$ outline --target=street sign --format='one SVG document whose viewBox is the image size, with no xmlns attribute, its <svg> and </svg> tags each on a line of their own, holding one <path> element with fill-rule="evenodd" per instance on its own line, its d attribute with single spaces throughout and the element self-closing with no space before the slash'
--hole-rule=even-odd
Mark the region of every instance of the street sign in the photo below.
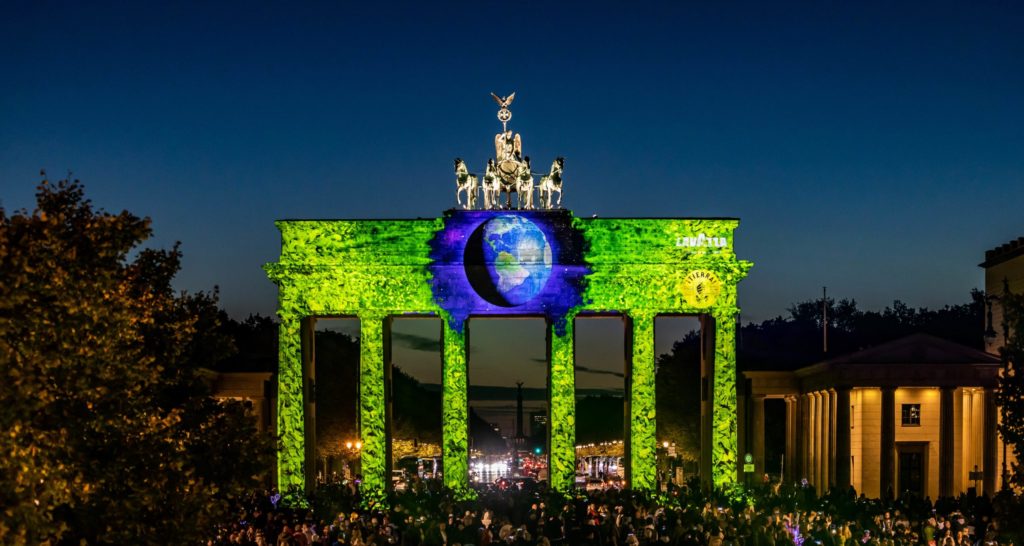
<svg viewBox="0 0 1024 546">
<path fill-rule="evenodd" d="M 744 456 L 744 462 L 745 464 L 749 464 L 753 463 L 753 457 L 751 453 L 746 453 Z"/>
<path fill-rule="evenodd" d="M 745 463 L 743 466 L 743 472 L 746 473 L 753 473 L 755 470 L 755 465 L 752 463 Z"/>
<path fill-rule="evenodd" d="M 982 471 L 970 471 L 969 474 L 969 480 L 979 481 L 984 479 L 984 472 Z"/>
</svg>

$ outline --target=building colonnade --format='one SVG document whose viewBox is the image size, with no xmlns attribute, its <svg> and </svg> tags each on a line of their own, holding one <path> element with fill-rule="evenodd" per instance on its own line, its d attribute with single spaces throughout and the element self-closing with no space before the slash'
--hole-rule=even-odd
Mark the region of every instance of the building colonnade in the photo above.
<svg viewBox="0 0 1024 546">
<path fill-rule="evenodd" d="M 935 498 L 954 496 L 964 491 L 978 481 L 979 492 L 990 493 L 996 491 L 999 478 L 999 444 L 995 426 L 996 413 L 993 388 L 955 388 L 946 386 L 905 388 L 837 387 L 796 394 L 778 395 L 755 394 L 751 396 L 752 453 L 758 474 L 765 472 L 765 399 L 780 398 L 785 401 L 784 479 L 789 480 L 807 479 L 820 494 L 834 488 L 853 488 L 872 497 L 899 493 L 898 460 L 901 444 L 913 444 L 918 430 L 897 432 L 902 427 L 896 409 L 897 391 L 901 400 L 938 399 L 936 403 L 928 403 L 926 409 L 937 409 L 937 418 L 916 427 L 926 434 L 937 432 L 934 440 L 927 440 L 930 455 L 935 457 L 934 473 L 930 472 L 923 492 Z M 972 472 L 981 472 L 981 480 L 971 480 Z"/>
<path fill-rule="evenodd" d="M 834 488 L 852 488 L 871 497 L 898 496 L 908 491 L 933 498 L 956 496 L 973 487 L 982 494 L 992 494 L 1002 487 L 1001 443 L 997 431 L 998 414 L 994 400 L 1000 361 L 993 356 L 926 335 L 915 335 L 875 348 L 793 371 L 747 371 L 752 450 L 758 472 L 765 472 L 765 399 L 785 399 L 785 437 L 784 455 L 784 480 L 806 479 L 820 494 Z"/>
</svg>

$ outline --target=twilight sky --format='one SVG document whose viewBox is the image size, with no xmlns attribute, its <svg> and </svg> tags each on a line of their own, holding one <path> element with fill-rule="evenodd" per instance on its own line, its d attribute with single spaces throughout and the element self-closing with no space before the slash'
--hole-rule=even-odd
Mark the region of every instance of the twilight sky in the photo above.
<svg viewBox="0 0 1024 546">
<path fill-rule="evenodd" d="M 744 322 L 781 315 L 790 303 L 818 297 L 824 284 L 835 297 L 855 298 L 863 308 L 881 308 L 898 298 L 916 307 L 963 302 L 983 278 L 978 265 L 985 250 L 1024 234 L 1024 8 L 1013 2 L 842 2 L 614 3 L 466 2 L 450 8 L 427 2 L 312 3 L 308 5 L 245 3 L 70 3 L 14 1 L 0 7 L 0 199 L 7 210 L 29 206 L 41 167 L 57 178 L 72 169 L 98 207 L 152 216 L 157 247 L 183 241 L 184 267 L 177 284 L 188 291 L 220 286 L 223 304 L 235 316 L 274 312 L 276 292 L 259 267 L 278 255 L 277 218 L 432 217 L 454 204 L 453 157 L 460 156 L 481 172 L 499 126 L 489 92 L 516 93 L 511 127 L 523 135 L 525 153 L 545 168 L 558 154 L 566 157 L 565 204 L 581 216 L 734 216 L 742 219 L 735 250 L 756 265 L 739 289 Z"/>
</svg>

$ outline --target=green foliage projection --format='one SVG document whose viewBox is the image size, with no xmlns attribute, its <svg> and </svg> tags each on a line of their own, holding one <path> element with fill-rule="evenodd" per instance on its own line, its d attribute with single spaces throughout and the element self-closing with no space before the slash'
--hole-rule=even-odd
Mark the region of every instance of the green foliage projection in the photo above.
<svg viewBox="0 0 1024 546">
<path fill-rule="evenodd" d="M 281 314 L 279 328 L 279 352 L 277 430 L 279 437 L 277 475 L 277 481 L 282 492 L 304 488 L 304 470 L 305 448 L 302 365 L 301 356 L 301 316 L 288 316 Z"/>
<path fill-rule="evenodd" d="M 444 227 L 442 219 L 378 221 L 281 221 L 282 251 L 280 260 L 265 267 L 270 278 L 278 284 L 281 331 L 279 386 L 279 429 L 282 439 L 279 467 L 279 487 L 303 486 L 303 439 L 300 319 L 318 316 L 356 316 L 364 322 L 361 350 L 363 469 L 367 490 L 382 491 L 387 482 L 384 420 L 382 322 L 385 317 L 410 313 L 439 315 L 445 321 L 443 347 L 444 418 L 443 443 L 445 485 L 457 491 L 467 491 L 468 404 L 466 398 L 467 335 L 453 330 L 444 311 L 433 300 L 428 269 L 431 239 Z M 573 219 L 571 224 L 582 232 L 588 248 L 584 258 L 591 271 L 586 278 L 582 305 L 568 313 L 623 313 L 633 321 L 631 448 L 633 488 L 651 490 L 655 485 L 654 317 L 660 314 L 712 314 L 716 320 L 713 434 L 713 484 L 722 487 L 737 481 L 736 452 L 735 344 L 736 286 L 753 264 L 735 259 L 732 236 L 738 219 Z M 571 321 L 564 336 L 551 336 L 551 403 L 550 472 L 552 487 L 566 492 L 573 486 L 575 402 Z M 684 297 L 689 272 L 710 272 L 721 284 L 716 299 L 695 303 Z"/>
<path fill-rule="evenodd" d="M 384 499 L 388 476 L 386 415 L 385 408 L 385 381 L 383 335 L 385 317 L 372 314 L 361 316 L 360 329 L 360 362 L 359 385 L 360 431 L 362 446 L 360 456 L 363 478 L 361 491 L 364 501 Z"/>
<path fill-rule="evenodd" d="M 442 378 L 443 392 L 443 478 L 445 486 L 453 490 L 460 496 L 465 496 L 468 488 L 468 436 L 469 432 L 467 382 L 467 328 L 460 333 L 451 328 L 449 321 L 444 320 L 442 354 L 443 360 Z"/>
<path fill-rule="evenodd" d="M 280 334 L 278 384 L 278 432 L 281 437 L 278 460 L 278 485 L 282 490 L 305 489 L 303 469 L 305 465 L 301 333 L 302 319 L 310 317 L 352 316 L 361 319 L 360 353 L 362 443 L 361 463 L 366 491 L 378 495 L 387 484 L 386 438 L 383 414 L 383 317 L 408 313 L 436 313 L 426 271 L 428 242 L 442 225 L 441 220 L 407 220 L 403 221 L 281 221 L 276 223 L 282 234 L 282 249 L 280 261 L 265 265 L 268 275 L 279 287 Z"/>
<path fill-rule="evenodd" d="M 713 385 L 712 434 L 712 473 L 715 487 L 724 487 L 737 483 L 738 460 L 737 431 L 735 334 L 737 311 L 734 307 L 717 308 L 713 314 L 715 321 L 715 361 Z"/>
<path fill-rule="evenodd" d="M 653 331 L 653 318 L 659 314 L 712 314 L 720 325 L 736 314 L 736 285 L 753 265 L 749 262 L 737 260 L 733 250 L 733 230 L 739 225 L 736 219 L 575 219 L 573 224 L 582 229 L 589 244 L 587 261 L 594 271 L 588 278 L 584 309 L 588 311 L 626 313 L 633 321 L 632 376 L 630 434 L 631 475 L 633 489 L 652 489 L 656 478 L 656 447 Z M 712 482 L 717 487 L 727 486 L 737 480 L 736 452 L 735 327 L 730 324 L 716 329 L 712 461 Z M 713 272 L 721 282 L 721 292 L 709 306 L 697 307 L 683 297 L 687 274 L 697 270 Z M 687 242 L 700 239 L 721 241 L 721 246 L 685 246 Z"/>
<path fill-rule="evenodd" d="M 549 420 L 550 428 L 549 481 L 551 487 L 558 491 L 569 491 L 575 484 L 575 403 L 574 334 L 573 319 L 569 316 L 563 336 L 556 335 L 554 325 L 549 325 L 549 336 L 551 340 L 550 387 L 550 412 L 553 417 Z"/>
<path fill-rule="evenodd" d="M 638 490 L 654 490 L 657 484 L 656 465 L 656 455 L 657 443 L 656 432 L 654 348 L 654 314 L 649 312 L 635 311 L 630 314 L 632 327 L 631 380 L 630 396 L 631 400 L 630 433 L 631 487 Z"/>
</svg>

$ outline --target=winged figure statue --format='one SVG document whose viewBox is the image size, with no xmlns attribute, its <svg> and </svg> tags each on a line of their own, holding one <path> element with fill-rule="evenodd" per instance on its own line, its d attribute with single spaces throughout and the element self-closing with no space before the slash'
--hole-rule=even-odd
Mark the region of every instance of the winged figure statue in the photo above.
<svg viewBox="0 0 1024 546">
<path fill-rule="evenodd" d="M 511 130 L 495 134 L 495 142 L 496 156 L 498 163 L 505 161 L 511 161 L 518 162 L 522 155 L 522 147 L 521 136 L 517 133 L 513 134 Z"/>
</svg>

